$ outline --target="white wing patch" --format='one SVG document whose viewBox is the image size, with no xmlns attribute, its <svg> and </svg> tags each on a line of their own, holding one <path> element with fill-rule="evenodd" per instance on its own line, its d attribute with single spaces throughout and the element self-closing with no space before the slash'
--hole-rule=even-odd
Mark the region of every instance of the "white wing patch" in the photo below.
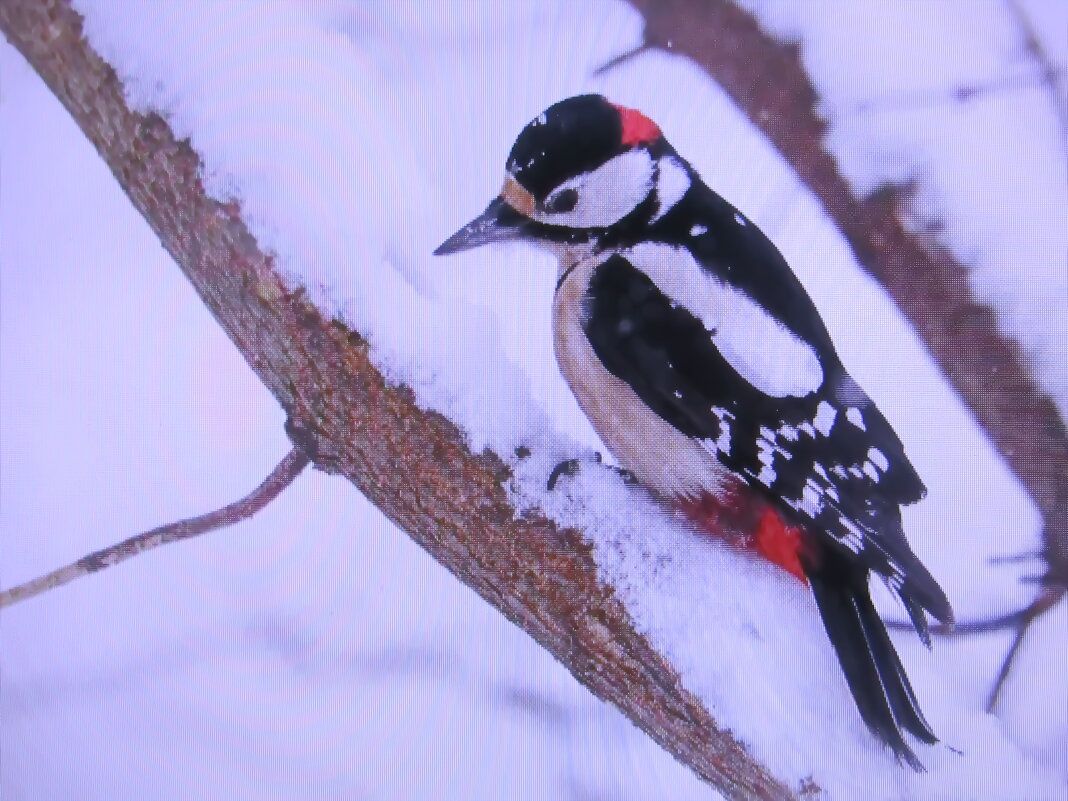
<svg viewBox="0 0 1068 801">
<path fill-rule="evenodd" d="M 816 414 L 813 421 L 815 428 L 824 436 L 829 436 L 835 422 L 837 415 L 837 410 L 825 400 L 821 400 L 817 408 Z"/>
<path fill-rule="evenodd" d="M 852 406 L 847 409 L 846 416 L 848 421 L 853 425 L 862 431 L 866 431 L 866 427 L 861 410 L 854 406 Z"/>
<path fill-rule="evenodd" d="M 653 188 L 654 163 L 646 148 L 636 148 L 619 154 L 596 169 L 563 182 L 548 195 L 542 208 L 532 209 L 531 217 L 546 224 L 580 228 L 608 227 L 626 216 L 645 200 Z M 577 191 L 577 198 L 574 207 L 567 211 L 549 212 L 557 195 L 569 190 Z"/>
<path fill-rule="evenodd" d="M 716 416 L 719 423 L 719 436 L 714 440 L 705 440 L 703 444 L 706 448 L 710 448 L 724 455 L 730 455 L 732 445 L 731 430 L 731 421 L 736 419 L 734 414 L 722 407 L 714 406 L 711 409 L 712 413 Z"/>
<path fill-rule="evenodd" d="M 868 459 L 880 470 L 884 472 L 889 471 L 889 461 L 883 452 L 879 449 L 875 447 L 870 447 L 867 453 Z"/>
<path fill-rule="evenodd" d="M 669 155 L 661 159 L 658 163 L 659 168 L 656 186 L 658 205 L 657 211 L 650 221 L 654 223 L 679 202 L 689 189 L 691 184 L 690 178 L 683 165 L 673 156 Z"/>
<path fill-rule="evenodd" d="M 756 388 L 772 397 L 805 396 L 819 388 L 823 380 L 823 371 L 817 354 L 811 346 L 795 335 L 749 296 L 719 280 L 701 267 L 688 251 L 662 243 L 646 242 L 633 247 L 621 254 L 649 277 L 668 298 L 682 306 L 702 322 L 719 351 L 737 372 Z"/>
</svg>

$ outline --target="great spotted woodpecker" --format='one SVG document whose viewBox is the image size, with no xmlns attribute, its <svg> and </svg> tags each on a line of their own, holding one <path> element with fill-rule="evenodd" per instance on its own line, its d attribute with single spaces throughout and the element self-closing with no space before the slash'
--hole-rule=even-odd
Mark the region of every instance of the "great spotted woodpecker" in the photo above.
<svg viewBox="0 0 1068 801">
<path fill-rule="evenodd" d="M 653 493 L 690 511 L 695 519 L 709 524 L 705 510 L 728 504 L 742 483 L 766 506 L 749 534 L 756 550 L 809 584 L 861 717 L 875 736 L 913 769 L 923 770 L 903 731 L 930 745 L 937 742 L 869 595 L 869 573 L 880 576 L 902 601 L 921 639 L 931 645 L 925 611 L 941 622 L 951 623 L 953 613 L 944 592 L 911 550 L 903 534 L 900 507 L 923 498 L 925 489 L 891 426 L 843 366 L 817 310 L 781 254 L 757 226 L 706 185 L 647 116 L 589 94 L 554 104 L 522 130 L 507 160 L 503 189 L 485 211 L 434 251 L 439 255 L 513 239 L 549 248 L 560 260 L 553 309 L 554 346 L 559 366 L 585 413 L 619 463 Z"/>
</svg>

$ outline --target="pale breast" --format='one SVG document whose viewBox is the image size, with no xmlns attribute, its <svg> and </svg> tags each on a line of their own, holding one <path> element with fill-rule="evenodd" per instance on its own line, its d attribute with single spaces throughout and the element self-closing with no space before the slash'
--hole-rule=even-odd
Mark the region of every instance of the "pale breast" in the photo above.
<svg viewBox="0 0 1068 801">
<path fill-rule="evenodd" d="M 554 349 L 560 370 L 594 428 L 620 465 L 634 474 L 643 485 L 663 496 L 697 498 L 706 493 L 721 496 L 729 481 L 727 471 L 702 443 L 683 434 L 652 411 L 626 383 L 609 372 L 597 357 L 582 326 L 581 304 L 594 269 L 604 260 L 604 256 L 584 259 L 562 273 L 563 280 L 556 292 L 553 308 Z"/>
</svg>

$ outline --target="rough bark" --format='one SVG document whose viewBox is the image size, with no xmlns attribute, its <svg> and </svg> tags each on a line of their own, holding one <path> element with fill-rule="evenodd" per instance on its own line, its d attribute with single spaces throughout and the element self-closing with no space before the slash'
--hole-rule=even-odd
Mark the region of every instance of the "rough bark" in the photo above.
<svg viewBox="0 0 1068 801">
<path fill-rule="evenodd" d="M 115 74 L 81 39 L 81 20 L 65 0 L 0 0 L 0 27 L 63 102 L 234 343 L 289 415 L 291 434 L 319 469 L 343 475 L 435 558 L 539 642 L 597 695 L 613 703 L 666 749 L 731 798 L 790 799 L 796 796 L 774 778 L 682 687 L 675 671 L 639 633 L 611 589 L 600 583 L 588 548 L 579 532 L 560 529 L 536 514 L 517 519 L 503 488 L 508 469 L 492 453 L 471 454 L 453 423 L 416 407 L 410 391 L 387 383 L 369 360 L 366 342 L 338 321 L 325 319 L 301 292 L 290 292 L 242 223 L 238 208 L 207 199 L 199 178 L 200 160 L 185 142 L 175 141 L 163 119 L 130 112 Z"/>
<path fill-rule="evenodd" d="M 725 0 L 628 0 L 645 17 L 645 44 L 689 57 L 720 84 L 783 155 L 823 205 L 849 243 L 858 262 L 883 285 L 926 344 L 932 356 L 1037 505 L 1044 522 L 1043 535 L 1051 582 L 1068 582 L 1068 432 L 1052 400 L 1037 384 L 1016 342 L 1001 333 L 994 312 L 973 296 L 966 267 L 932 235 L 912 233 L 901 222 L 909 217 L 908 188 L 889 186 L 862 199 L 856 196 L 823 143 L 827 125 L 817 112 L 819 97 L 801 62 L 799 47 L 769 37 L 749 13 Z"/>
</svg>

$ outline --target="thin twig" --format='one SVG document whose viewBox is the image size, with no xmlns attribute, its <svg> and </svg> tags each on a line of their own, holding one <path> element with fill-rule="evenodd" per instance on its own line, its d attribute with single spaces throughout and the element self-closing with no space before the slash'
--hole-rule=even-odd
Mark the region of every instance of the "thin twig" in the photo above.
<svg viewBox="0 0 1068 801">
<path fill-rule="evenodd" d="M 604 74 L 635 58 L 651 48 L 647 42 L 643 41 L 642 43 L 631 49 L 613 57 L 595 69 L 591 74 L 593 78 Z"/>
<path fill-rule="evenodd" d="M 303 470 L 311 460 L 301 448 L 294 447 L 261 484 L 247 496 L 234 503 L 203 515 L 163 526 L 133 536 L 119 543 L 85 556 L 73 563 L 0 593 L 0 609 L 70 582 L 80 577 L 97 572 L 144 552 L 169 543 L 189 538 L 239 522 L 250 517 L 263 508 L 282 492 Z"/>
<path fill-rule="evenodd" d="M 987 700 L 986 709 L 988 713 L 993 712 L 997 704 L 1002 689 L 1010 673 L 1023 641 L 1031 625 L 1039 618 L 1055 607 L 1068 593 L 1068 588 L 1058 585 L 1046 587 L 1026 608 L 998 617 L 958 624 L 951 628 L 942 626 L 931 629 L 932 633 L 947 636 L 958 636 L 991 633 L 1011 629 L 1016 630 L 1013 642 L 1002 664 Z M 886 627 L 895 630 L 912 630 L 912 624 L 904 621 L 886 621 Z"/>
<path fill-rule="evenodd" d="M 1030 627 L 1036 620 L 1055 606 L 1065 596 L 1066 590 L 1062 587 L 1051 587 L 1043 591 L 1027 611 L 1026 616 L 1019 627 L 1011 647 L 1000 669 L 986 704 L 986 712 L 992 713 L 998 702 L 1000 694 L 1024 639 Z"/>
<path fill-rule="evenodd" d="M 1046 588 L 1033 602 L 1026 607 L 1001 616 L 954 624 L 950 626 L 939 625 L 931 629 L 932 633 L 944 636 L 963 636 L 990 633 L 1017 628 L 1044 614 L 1055 606 L 1068 591 L 1068 589 L 1058 586 L 1052 586 Z M 884 622 L 887 628 L 892 630 L 911 631 L 915 628 L 912 623 L 907 621 L 891 620 Z"/>
<path fill-rule="evenodd" d="M 877 97 L 853 104 L 846 112 L 855 114 L 883 111 L 909 110 L 927 107 L 940 107 L 952 102 L 966 102 L 993 94 L 1031 88 L 1049 83 L 1049 75 L 1045 72 L 1038 74 L 1018 74 L 1003 76 L 984 82 L 979 82 L 943 89 L 921 90 L 913 92 L 902 92 L 889 96 Z"/>
<path fill-rule="evenodd" d="M 1032 19 L 1017 0 L 1009 0 L 1007 6 L 1021 29 L 1024 39 L 1024 48 L 1028 54 L 1040 67 L 1042 74 L 1042 82 L 1049 95 L 1051 105 L 1057 118 L 1061 131 L 1062 145 L 1068 158 L 1068 104 L 1064 97 L 1065 69 L 1057 64 L 1040 39 Z"/>
<path fill-rule="evenodd" d="M 1045 555 L 1044 550 L 1040 548 L 1023 552 L 1016 554 L 1012 554 L 990 557 L 987 562 L 992 565 L 1012 564 L 1019 563 L 1034 559 L 1042 559 Z"/>
</svg>

